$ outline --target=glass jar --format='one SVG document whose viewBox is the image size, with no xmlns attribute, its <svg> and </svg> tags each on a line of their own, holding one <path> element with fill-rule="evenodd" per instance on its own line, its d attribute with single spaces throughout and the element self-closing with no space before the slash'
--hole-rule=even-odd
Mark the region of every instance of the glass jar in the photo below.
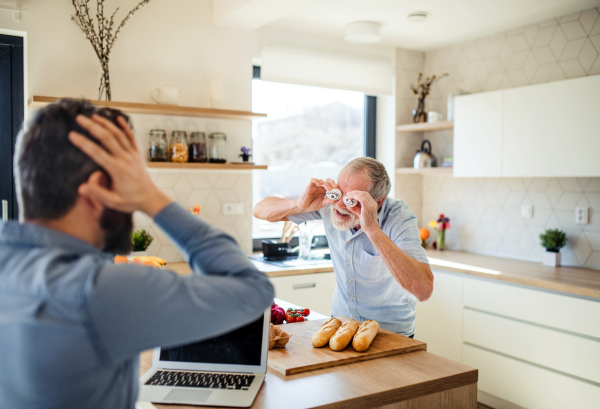
<svg viewBox="0 0 600 409">
<path fill-rule="evenodd" d="M 192 132 L 190 137 L 189 148 L 189 162 L 198 162 L 203 163 L 208 161 L 207 154 L 207 149 L 205 133 L 201 132 Z"/>
<path fill-rule="evenodd" d="M 188 162 L 188 143 L 186 133 L 185 131 L 173 131 L 170 142 L 170 158 L 171 162 L 180 162 L 178 163 Z"/>
<path fill-rule="evenodd" d="M 149 141 L 148 160 L 154 162 L 164 162 L 168 160 L 168 154 L 166 133 L 164 130 L 156 129 L 152 129 L 149 134 Z"/>
<path fill-rule="evenodd" d="M 223 133 L 212 133 L 209 137 L 209 155 L 208 153 L 210 163 L 227 163 L 227 146 L 226 135 Z"/>
</svg>

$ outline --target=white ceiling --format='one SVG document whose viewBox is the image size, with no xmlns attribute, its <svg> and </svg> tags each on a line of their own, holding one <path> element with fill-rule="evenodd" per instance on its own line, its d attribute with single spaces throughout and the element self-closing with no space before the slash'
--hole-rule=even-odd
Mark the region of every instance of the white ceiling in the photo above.
<svg viewBox="0 0 600 409">
<path fill-rule="evenodd" d="M 263 27 L 276 27 L 294 31 L 328 36 L 343 39 L 345 24 L 357 21 L 373 21 L 381 24 L 382 42 L 404 48 L 425 51 L 516 28 L 598 6 L 600 6 L 600 0 L 213 0 L 214 8 L 214 20 L 216 24 L 252 29 Z M 407 21 L 407 14 L 416 11 L 426 11 L 429 15 L 424 23 L 411 23 Z"/>
</svg>

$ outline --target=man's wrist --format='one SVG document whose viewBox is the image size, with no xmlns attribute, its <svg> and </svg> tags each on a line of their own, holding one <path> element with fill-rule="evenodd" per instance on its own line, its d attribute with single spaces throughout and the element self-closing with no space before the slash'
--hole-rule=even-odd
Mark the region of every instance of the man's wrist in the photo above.
<svg viewBox="0 0 600 409">
<path fill-rule="evenodd" d="M 155 187 L 155 189 L 145 202 L 141 206 L 140 210 L 145 213 L 153 219 L 160 211 L 173 202 L 171 198 L 159 189 Z"/>
<path fill-rule="evenodd" d="M 379 225 L 376 225 L 371 228 L 367 230 L 363 228 L 365 232 L 371 241 L 376 240 L 376 239 L 381 237 L 381 235 L 388 237 L 383 232 L 380 227 Z"/>
</svg>

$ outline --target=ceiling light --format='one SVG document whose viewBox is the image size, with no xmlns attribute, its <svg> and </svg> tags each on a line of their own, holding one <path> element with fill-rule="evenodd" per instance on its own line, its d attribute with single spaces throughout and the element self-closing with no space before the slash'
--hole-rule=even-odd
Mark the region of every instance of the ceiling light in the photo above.
<svg viewBox="0 0 600 409">
<path fill-rule="evenodd" d="M 428 13 L 424 12 L 413 12 L 407 16 L 408 21 L 416 23 L 423 22 L 426 20 Z"/>
<path fill-rule="evenodd" d="M 381 39 L 379 32 L 380 26 L 378 23 L 372 22 L 354 22 L 346 25 L 345 32 L 345 41 L 351 43 L 365 44 L 370 43 L 374 43 L 380 41 Z"/>
</svg>

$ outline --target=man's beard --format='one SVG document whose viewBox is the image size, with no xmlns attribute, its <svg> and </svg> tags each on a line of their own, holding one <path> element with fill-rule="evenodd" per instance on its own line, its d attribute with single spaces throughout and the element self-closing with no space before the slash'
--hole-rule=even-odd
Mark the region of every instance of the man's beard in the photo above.
<svg viewBox="0 0 600 409">
<path fill-rule="evenodd" d="M 348 210 L 344 209 L 341 210 L 336 208 L 335 206 L 331 206 L 332 216 L 332 221 L 333 227 L 338 230 L 343 231 L 351 229 L 356 227 L 359 223 L 359 217 L 355 214 Z M 335 215 L 336 209 L 339 213 L 351 216 L 345 220 L 340 220 L 336 214 Z"/>
<path fill-rule="evenodd" d="M 105 209 L 100 220 L 100 226 L 105 232 L 103 251 L 108 253 L 124 255 L 131 253 L 133 247 L 132 244 L 132 235 L 133 227 L 132 214 L 119 212 L 111 209 Z"/>
</svg>

